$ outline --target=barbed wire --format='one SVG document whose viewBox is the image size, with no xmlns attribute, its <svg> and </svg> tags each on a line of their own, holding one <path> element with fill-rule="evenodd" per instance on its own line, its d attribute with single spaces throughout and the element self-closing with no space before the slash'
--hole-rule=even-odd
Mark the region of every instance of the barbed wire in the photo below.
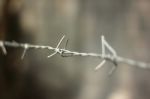
<svg viewBox="0 0 150 99">
<path fill-rule="evenodd" d="M 8 41 L 1 41 L 0 39 L 0 48 L 1 48 L 3 53 L 5 54 L 3 55 L 7 55 L 7 51 L 5 47 L 5 46 L 10 47 L 18 48 L 19 47 L 24 49 L 23 53 L 22 54 L 21 59 L 23 59 L 28 49 L 47 49 L 55 52 L 46 57 L 50 58 L 57 54 L 58 54 L 63 57 L 81 56 L 84 57 L 96 57 L 104 60 L 100 63 L 100 64 L 96 66 L 95 70 L 97 70 L 103 67 L 104 65 L 107 61 L 111 61 L 114 65 L 112 68 L 112 69 L 109 74 L 113 74 L 111 73 L 115 70 L 119 63 L 124 63 L 129 65 L 134 66 L 145 69 L 149 69 L 150 68 L 150 64 L 148 63 L 138 61 L 127 58 L 122 57 L 118 56 L 116 52 L 108 43 L 105 39 L 105 38 L 102 34 L 101 38 L 102 48 L 102 52 L 101 54 L 95 53 L 88 53 L 72 51 L 66 49 L 68 43 L 68 39 L 64 48 L 60 48 L 60 46 L 65 37 L 65 34 L 60 40 L 58 43 L 56 47 L 47 46 L 43 45 L 37 45 L 24 43 L 20 43 L 13 41 L 12 42 Z M 106 54 L 106 47 L 111 53 L 112 54 Z"/>
</svg>

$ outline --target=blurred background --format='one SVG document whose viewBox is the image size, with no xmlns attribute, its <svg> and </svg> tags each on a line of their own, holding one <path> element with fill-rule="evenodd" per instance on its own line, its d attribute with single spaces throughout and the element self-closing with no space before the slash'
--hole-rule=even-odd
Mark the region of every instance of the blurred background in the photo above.
<svg viewBox="0 0 150 99">
<path fill-rule="evenodd" d="M 67 49 L 80 52 L 86 52 L 101 53 L 101 41 L 100 36 L 104 35 L 109 44 L 117 51 L 118 55 L 129 58 L 146 62 L 150 62 L 150 56 L 149 52 L 150 46 L 149 44 L 150 40 L 150 0 L 0 0 L 0 40 L 15 41 L 23 43 L 27 43 L 45 45 L 49 45 L 55 47 L 60 39 L 65 34 L 69 39 L 69 43 Z M 102 60 L 97 58 L 89 57 L 78 57 L 80 56 L 64 58 L 58 55 L 51 58 L 47 58 L 52 52 L 48 50 L 36 50 L 32 49 L 27 51 L 23 60 L 20 59 L 23 52 L 23 48 L 16 48 L 6 47 L 8 53 L 5 57 L 0 49 L 0 99 L 149 99 L 150 97 L 150 78 L 149 80 L 150 71 L 148 70 L 141 69 L 124 64 L 120 64 L 115 72 L 109 77 L 108 74 L 114 64 L 107 62 L 103 68 L 95 72 L 94 69 Z M 62 49 L 65 44 L 62 44 Z"/>
</svg>

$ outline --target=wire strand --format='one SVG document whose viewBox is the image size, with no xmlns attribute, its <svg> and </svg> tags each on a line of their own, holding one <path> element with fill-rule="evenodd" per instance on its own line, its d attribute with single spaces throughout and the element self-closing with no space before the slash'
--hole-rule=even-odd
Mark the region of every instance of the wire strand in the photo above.
<svg viewBox="0 0 150 99">
<path fill-rule="evenodd" d="M 20 43 L 13 41 L 14 42 L 6 41 L 0 41 L 0 46 L 4 54 L 7 54 L 6 48 L 4 46 L 17 48 L 19 47 L 24 49 L 23 53 L 21 58 L 23 59 L 23 57 L 24 57 L 27 50 L 30 49 L 47 49 L 55 52 L 50 55 L 47 57 L 51 57 L 57 54 L 58 54 L 63 57 L 71 57 L 75 56 L 90 57 L 95 57 L 103 59 L 103 61 L 94 69 L 97 70 L 104 65 L 105 61 L 111 61 L 115 65 L 120 63 L 124 63 L 130 65 L 130 66 L 134 66 L 145 69 L 150 69 L 150 64 L 148 63 L 138 61 L 127 58 L 122 57 L 117 55 L 115 50 L 113 49 L 104 38 L 104 36 L 102 36 L 100 37 L 104 40 L 101 41 L 105 40 L 105 42 L 102 42 L 102 46 L 108 48 L 108 50 L 110 49 L 111 53 L 112 52 L 112 56 L 111 54 L 106 54 L 105 52 L 105 48 L 103 48 L 102 54 L 95 53 L 91 53 L 79 52 L 59 48 L 60 45 L 65 36 L 63 36 L 56 47 L 56 48 L 51 46 L 39 45 L 30 44 L 24 43 Z M 113 52 L 112 51 L 111 52 L 112 48 L 113 50 Z M 114 51 L 115 53 L 113 54 Z M 68 44 L 68 41 L 67 42 Z"/>
</svg>

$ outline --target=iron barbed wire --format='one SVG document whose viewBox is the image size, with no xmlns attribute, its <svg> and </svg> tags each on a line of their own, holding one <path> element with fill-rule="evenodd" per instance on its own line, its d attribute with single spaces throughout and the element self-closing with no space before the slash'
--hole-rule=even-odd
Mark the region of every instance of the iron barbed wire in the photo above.
<svg viewBox="0 0 150 99">
<path fill-rule="evenodd" d="M 110 72 L 110 74 L 115 70 L 119 63 L 123 63 L 127 64 L 131 66 L 134 66 L 145 69 L 150 69 L 150 64 L 148 63 L 143 62 L 134 60 L 127 58 L 122 57 L 117 55 L 116 51 L 109 45 L 107 41 L 106 41 L 104 36 L 101 36 L 102 48 L 102 54 L 95 53 L 91 53 L 79 52 L 68 50 L 66 48 L 68 41 L 69 40 L 67 40 L 65 48 L 59 48 L 61 44 L 65 37 L 65 34 L 60 40 L 56 47 L 41 45 L 37 45 L 25 43 L 19 43 L 14 41 L 12 42 L 8 41 L 4 41 L 0 40 L 0 46 L 2 50 L 5 55 L 7 54 L 7 50 L 6 50 L 5 46 L 17 48 L 19 47 L 24 49 L 23 53 L 21 57 L 21 59 L 23 59 L 27 50 L 30 49 L 47 49 L 55 52 L 51 54 L 47 57 L 49 58 L 57 54 L 58 54 L 63 57 L 81 56 L 84 57 L 96 57 L 104 60 L 97 66 L 96 66 L 95 70 L 97 70 L 101 68 L 107 61 L 111 61 L 114 65 L 114 66 Z M 107 48 L 112 54 L 106 54 L 105 49 Z"/>
</svg>

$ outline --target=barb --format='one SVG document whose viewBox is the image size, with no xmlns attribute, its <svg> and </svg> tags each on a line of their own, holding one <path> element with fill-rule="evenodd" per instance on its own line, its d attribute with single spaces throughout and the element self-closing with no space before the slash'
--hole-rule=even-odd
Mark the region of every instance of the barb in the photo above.
<svg viewBox="0 0 150 99">
<path fill-rule="evenodd" d="M 50 58 L 58 53 L 62 53 L 61 52 L 59 48 L 60 45 L 65 37 L 65 34 L 60 40 L 56 47 L 54 51 L 54 53 L 52 53 L 52 54 L 47 57 Z"/>
<path fill-rule="evenodd" d="M 28 44 L 24 44 L 24 49 L 23 53 L 21 57 L 21 59 L 23 59 L 25 55 L 28 48 Z"/>
<path fill-rule="evenodd" d="M 1 40 L 0 42 L 0 46 L 5 56 L 6 54 L 7 56 L 7 52 L 3 42 Z"/>
<path fill-rule="evenodd" d="M 103 66 L 106 62 L 106 60 L 104 60 L 94 69 L 97 70 L 103 67 Z"/>
<path fill-rule="evenodd" d="M 65 34 L 60 40 L 57 45 L 56 47 L 55 47 L 40 45 L 27 44 L 14 42 L 4 41 L 0 41 L 0 46 L 2 50 L 5 55 L 7 54 L 6 48 L 4 46 L 12 47 L 16 48 L 21 47 L 19 48 L 24 48 L 24 50 L 21 58 L 23 59 L 28 49 L 47 49 L 55 52 L 48 56 L 48 58 L 49 58 L 57 54 L 58 54 L 63 57 L 81 56 L 84 57 L 96 57 L 104 60 L 94 69 L 97 70 L 99 69 L 108 61 L 112 62 L 114 65 L 109 73 L 112 74 L 117 67 L 119 63 L 123 63 L 128 64 L 128 65 L 137 67 L 145 69 L 150 69 L 150 64 L 148 63 L 137 61 L 130 59 L 118 56 L 116 52 L 108 43 L 105 39 L 104 36 L 101 36 L 102 46 L 102 54 L 94 53 L 85 53 L 73 51 L 67 50 L 66 48 L 68 41 L 67 39 L 66 45 L 64 49 L 59 48 L 61 44 L 65 37 Z M 112 54 L 106 54 L 105 49 L 107 48 L 111 53 Z"/>
<path fill-rule="evenodd" d="M 106 56 L 105 46 L 112 54 L 112 58 L 116 58 L 117 57 L 117 53 L 116 52 L 108 43 L 105 39 L 105 38 L 102 34 L 101 38 L 102 46 L 102 57 L 104 57 Z M 117 66 L 117 63 L 114 59 L 113 61 L 114 65 L 111 70 L 109 74 L 110 75 L 111 74 L 116 70 Z M 96 70 L 100 69 L 106 62 L 106 61 L 105 57 L 104 59 L 95 69 Z"/>
<path fill-rule="evenodd" d="M 69 41 L 69 39 L 67 39 L 66 44 L 65 43 L 64 49 L 66 49 Z"/>
</svg>

